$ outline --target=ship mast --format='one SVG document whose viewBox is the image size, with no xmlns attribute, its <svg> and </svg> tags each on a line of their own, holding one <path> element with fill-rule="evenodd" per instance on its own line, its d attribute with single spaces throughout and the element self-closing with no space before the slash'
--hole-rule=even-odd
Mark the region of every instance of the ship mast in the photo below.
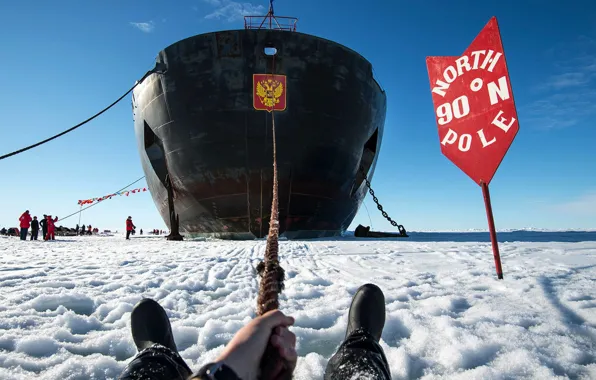
<svg viewBox="0 0 596 380">
<path fill-rule="evenodd" d="M 245 25 L 245 29 L 265 29 L 296 32 L 297 28 L 297 23 L 298 19 L 293 17 L 277 16 L 274 14 L 273 1 L 275 0 L 270 0 L 269 11 L 265 16 L 244 16 Z"/>
</svg>

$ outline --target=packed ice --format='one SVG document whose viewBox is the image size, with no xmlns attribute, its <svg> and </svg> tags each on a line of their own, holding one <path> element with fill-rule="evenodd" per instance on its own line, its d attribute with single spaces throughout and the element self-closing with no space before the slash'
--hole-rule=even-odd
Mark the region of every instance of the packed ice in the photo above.
<svg viewBox="0 0 596 380">
<path fill-rule="evenodd" d="M 381 343 L 389 362 L 393 379 L 421 379 L 596 378 L 596 242 L 504 242 L 500 244 L 505 280 L 496 279 L 490 242 L 452 241 L 371 240 L 347 238 L 309 241 L 280 241 L 281 262 L 286 272 L 286 289 L 281 296 L 281 310 L 296 318 L 295 331 L 299 358 L 294 379 L 322 379 L 327 361 L 332 356 L 344 337 L 351 297 L 360 285 L 372 281 L 385 292 L 387 317 Z M 258 281 L 255 268 L 264 255 L 265 241 L 219 241 L 189 240 L 171 243 L 160 237 L 134 237 L 129 242 L 118 236 L 58 237 L 55 242 L 25 241 L 0 236 L 0 379 L 115 379 L 137 352 L 130 334 L 130 314 L 135 303 L 145 297 L 156 299 L 168 312 L 180 354 L 194 370 L 216 357 L 236 331 L 254 316 Z"/>
</svg>

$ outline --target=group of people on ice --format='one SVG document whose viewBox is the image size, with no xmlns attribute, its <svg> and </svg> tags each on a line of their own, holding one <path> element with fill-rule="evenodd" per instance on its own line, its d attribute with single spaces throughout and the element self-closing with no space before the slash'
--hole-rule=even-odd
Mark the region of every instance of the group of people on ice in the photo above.
<svg viewBox="0 0 596 380">
<path fill-rule="evenodd" d="M 55 240 L 55 235 L 57 229 L 55 224 L 59 218 L 44 214 L 42 219 L 38 220 L 37 216 L 31 216 L 28 209 L 19 217 L 20 226 L 20 230 L 15 228 L 4 229 L 0 230 L 1 235 L 20 236 L 20 240 L 26 240 L 30 230 L 31 240 L 38 240 L 40 227 L 43 240 Z M 84 225 L 80 226 L 77 224 L 75 229 L 70 229 L 62 227 L 58 228 L 59 231 L 67 230 L 68 233 L 80 236 L 98 234 L 100 229 L 94 228 L 90 225 Z M 130 240 L 130 235 L 135 235 L 137 227 L 134 224 L 130 215 L 126 220 L 126 240 Z M 162 234 L 165 232 L 155 229 L 149 233 L 157 234 Z M 139 235 L 143 234 L 142 228 Z"/>
<path fill-rule="evenodd" d="M 70 236 L 75 235 L 90 235 L 99 233 L 99 228 L 94 228 L 90 225 L 86 227 L 85 225 L 81 226 L 77 225 L 75 229 L 63 227 L 56 227 L 56 222 L 58 221 L 58 217 L 52 218 L 52 215 L 44 215 L 39 221 L 37 216 L 31 216 L 31 215 L 28 209 L 19 217 L 20 229 L 14 228 L 2 228 L 0 231 L 0 235 L 19 236 L 21 240 L 27 240 L 27 237 L 30 233 L 30 240 L 38 240 L 41 227 L 42 238 L 45 240 L 55 240 L 56 231 L 62 235 L 66 235 Z"/>
<path fill-rule="evenodd" d="M 87 235 L 91 235 L 99 233 L 99 229 L 98 228 L 94 228 L 90 225 L 87 226 L 83 225 L 79 227 L 78 223 L 75 228 L 75 234 L 80 236 Z"/>
<path fill-rule="evenodd" d="M 126 221 L 126 240 L 130 240 L 130 236 L 136 234 L 136 227 L 132 221 L 132 217 L 130 216 L 129 215 Z M 150 231 L 149 230 L 148 234 L 159 235 L 166 233 L 162 230 L 156 229 L 154 229 Z M 140 229 L 140 235 L 143 235 L 143 229 Z"/>
<path fill-rule="evenodd" d="M 31 227 L 31 240 L 37 240 L 39 235 L 39 229 L 42 228 L 42 236 L 44 240 L 55 240 L 55 224 L 58 220 L 58 217 L 52 218 L 52 216 L 44 214 L 42 219 L 38 221 L 37 216 L 31 217 L 29 210 L 27 210 L 19 217 L 20 227 L 20 240 L 27 240 L 29 229 Z"/>
</svg>

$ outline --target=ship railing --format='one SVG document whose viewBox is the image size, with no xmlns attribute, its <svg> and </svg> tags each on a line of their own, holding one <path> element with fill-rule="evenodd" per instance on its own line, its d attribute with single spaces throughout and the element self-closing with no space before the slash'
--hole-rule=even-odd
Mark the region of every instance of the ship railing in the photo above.
<svg viewBox="0 0 596 380">
<path fill-rule="evenodd" d="M 266 15 L 268 16 L 244 16 L 245 29 L 266 29 L 295 32 L 297 29 L 297 23 L 298 19 L 293 17 Z"/>
</svg>

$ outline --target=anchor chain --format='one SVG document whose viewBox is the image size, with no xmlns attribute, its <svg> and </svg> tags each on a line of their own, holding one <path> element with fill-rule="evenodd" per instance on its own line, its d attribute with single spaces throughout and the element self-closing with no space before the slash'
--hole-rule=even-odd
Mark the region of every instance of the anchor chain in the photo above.
<svg viewBox="0 0 596 380">
<path fill-rule="evenodd" d="M 373 200 L 376 205 L 378 209 L 386 220 L 389 221 L 392 226 L 396 227 L 399 231 L 400 235 L 405 236 L 407 235 L 407 232 L 403 225 L 399 224 L 389 216 L 387 212 L 386 212 L 376 196 L 374 191 L 371 186 L 371 184 L 367 177 L 364 167 L 360 166 L 360 171 L 364 178 L 365 183 Z"/>
</svg>

